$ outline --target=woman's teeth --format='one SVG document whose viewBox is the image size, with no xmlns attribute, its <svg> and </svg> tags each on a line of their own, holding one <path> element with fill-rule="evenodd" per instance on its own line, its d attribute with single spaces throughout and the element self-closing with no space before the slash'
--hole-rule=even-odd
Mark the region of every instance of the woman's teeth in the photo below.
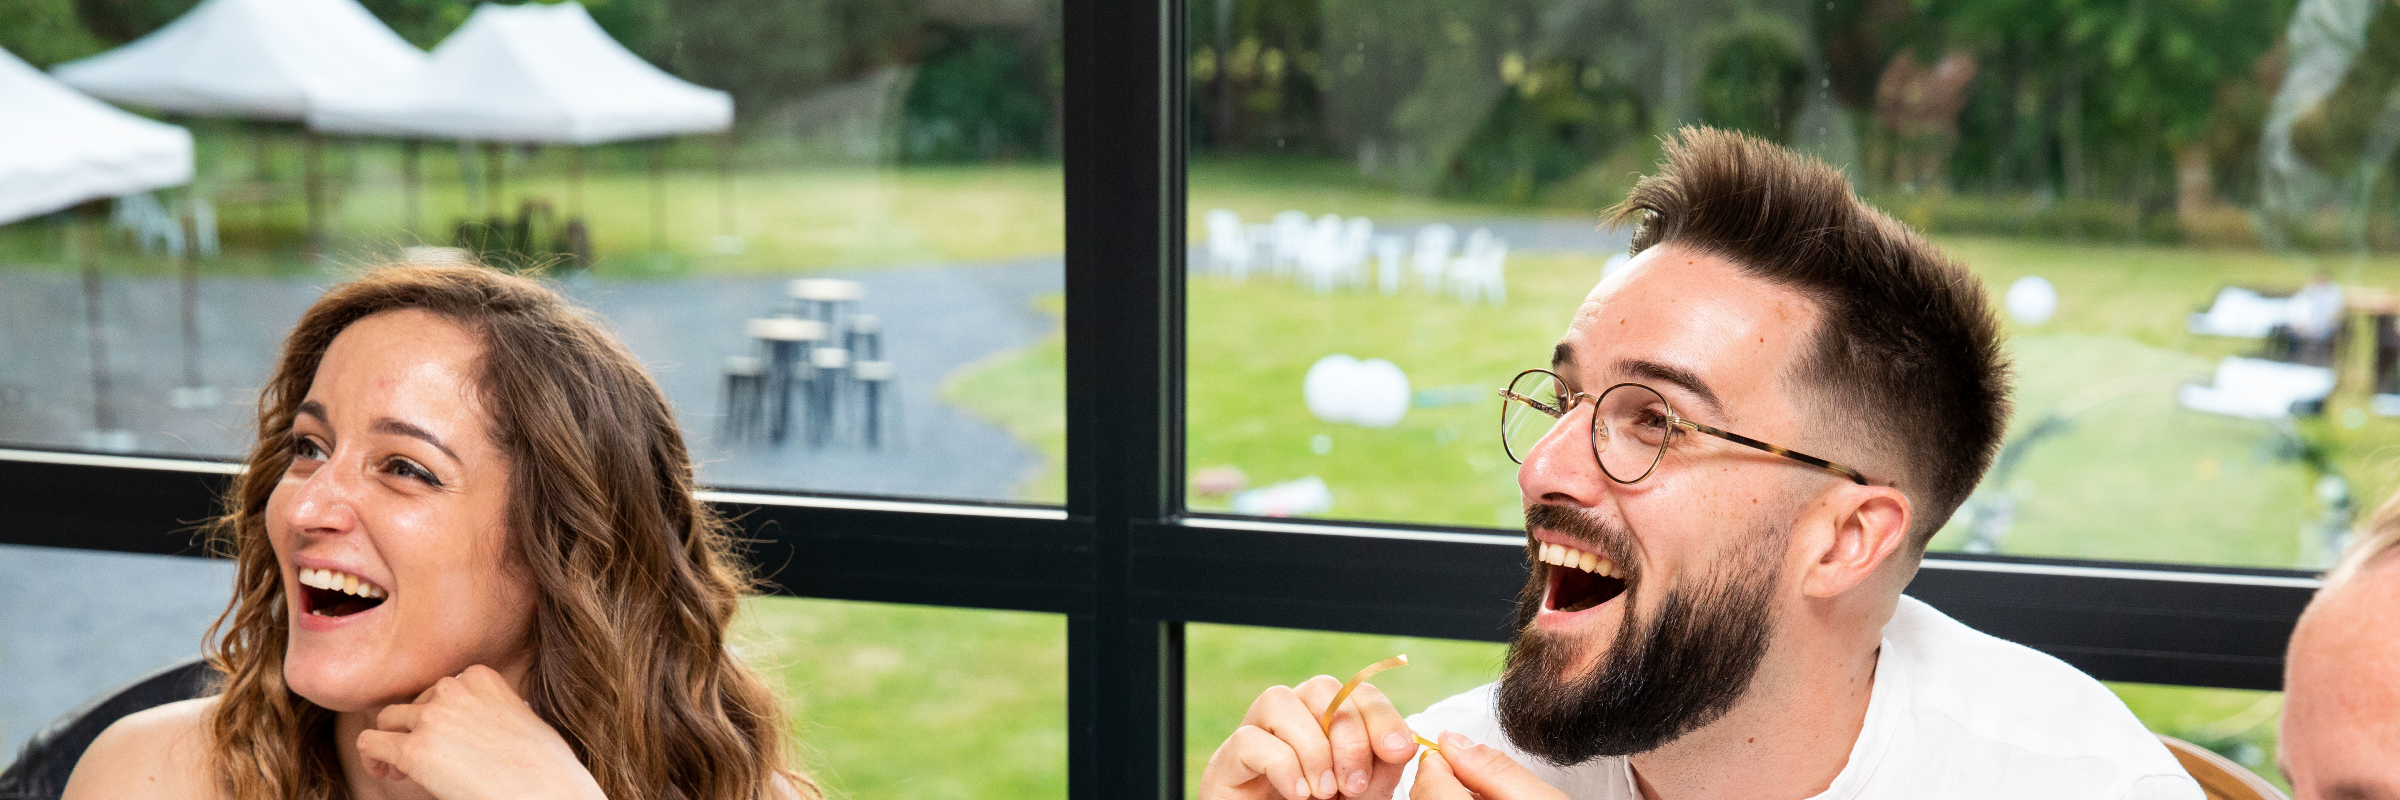
<svg viewBox="0 0 2400 800">
<path fill-rule="evenodd" d="M 384 598 L 387 594 L 386 590 L 351 574 L 328 569 L 304 569 L 299 570 L 299 582 L 304 586 L 341 592 L 364 598 Z"/>
<path fill-rule="evenodd" d="M 1544 563 L 1611 577 L 1620 577 L 1613 562 L 1594 553 L 1547 542 L 1539 542 L 1538 560 Z"/>
</svg>

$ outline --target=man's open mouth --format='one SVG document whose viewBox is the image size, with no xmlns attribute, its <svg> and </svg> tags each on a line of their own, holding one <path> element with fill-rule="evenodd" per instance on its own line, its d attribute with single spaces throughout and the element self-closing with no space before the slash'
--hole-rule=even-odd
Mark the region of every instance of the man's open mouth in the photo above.
<svg viewBox="0 0 2400 800">
<path fill-rule="evenodd" d="M 1627 588 L 1626 575 L 1606 556 L 1562 545 L 1538 541 L 1537 561 L 1550 565 L 1548 595 L 1544 603 L 1547 609 L 1570 613 L 1595 607 L 1622 594 Z"/>
<path fill-rule="evenodd" d="M 371 609 L 383 603 L 389 594 L 385 589 L 355 575 L 330 569 L 304 569 L 299 570 L 299 582 L 302 586 L 301 595 L 302 613 L 327 617 L 344 617 Z"/>
</svg>

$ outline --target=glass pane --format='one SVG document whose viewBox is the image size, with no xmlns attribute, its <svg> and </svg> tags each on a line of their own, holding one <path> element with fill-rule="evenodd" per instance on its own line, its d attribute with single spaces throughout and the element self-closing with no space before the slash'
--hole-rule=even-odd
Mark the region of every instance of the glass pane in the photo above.
<svg viewBox="0 0 2400 800">
<path fill-rule="evenodd" d="M 790 598 L 752 599 L 735 632 L 751 662 L 781 679 L 809 769 L 834 797 L 982 798 L 1057 798 L 1066 795 L 1066 619 L 1061 615 Z"/>
<path fill-rule="evenodd" d="M 354 89 L 290 100 L 317 115 L 145 95 L 136 89 L 172 78 L 232 88 L 254 68 L 231 48 L 172 72 L 117 49 L 188 15 L 229 36 L 250 24 L 238 3 L 179 0 L 95 5 L 42 0 L 0 19 L 0 45 L 66 83 L 16 69 L 0 85 L 72 103 L 73 84 L 174 129 L 96 107 L 67 140 L 104 128 L 191 139 L 191 176 L 111 183 L 103 167 L 139 148 L 95 148 L 87 164 L 58 155 L 95 189 L 35 202 L 18 181 L 0 201 L 0 445 L 221 457 L 246 452 L 255 398 L 283 334 L 321 290 L 361 267 L 400 258 L 465 259 L 542 272 L 608 320 L 665 386 L 711 485 L 1061 503 L 1063 380 L 1058 354 L 1064 190 L 1059 167 L 1059 27 L 1055 2 L 985 4 L 642 0 L 521 9 L 461 0 L 361 0 L 369 19 L 308 22 L 307 36 L 343 39 L 403 65 L 385 70 L 390 97 Z M 557 75 L 533 80 L 483 53 L 523 36 L 562 46 Z M 504 86 L 548 86 L 552 79 L 607 84 L 616 105 L 587 107 L 573 91 L 498 99 Z M 779 315 L 825 322 L 774 347 Z M 193 46 L 166 35 L 157 48 Z"/>
<path fill-rule="evenodd" d="M 1410 655 L 1411 665 L 1380 674 L 1372 680 L 1404 715 L 1417 713 L 1434 702 L 1498 679 L 1506 654 L 1505 644 L 1233 626 L 1193 624 L 1187 626 L 1186 795 L 1194 794 L 1210 755 L 1238 727 L 1249 704 L 1270 685 L 1294 685 L 1320 673 L 1346 679 L 1360 667 L 1402 652 Z M 2110 687 L 2150 730 L 2193 742 L 2232 759 L 2289 791 L 2289 786 L 2274 764 L 2282 701 L 2282 693 L 2112 682 Z"/>
<path fill-rule="evenodd" d="M 749 599 L 730 637 L 739 651 L 783 693 L 807 769 L 834 797 L 1054 798 L 1064 796 L 1066 783 L 1065 618 L 1058 615 L 771 597 Z M 206 628 L 225 607 L 233 571 L 227 561 L 0 545 L 0 672 L 10 679 L 0 683 L 0 769 L 32 734 L 85 702 L 150 672 L 198 656 Z M 947 754 L 930 762 L 918 755 L 928 751 Z"/>
<path fill-rule="evenodd" d="M 2400 179 L 2386 166 L 2400 141 L 2400 117 L 2382 115 L 2400 16 L 2364 12 L 2327 25 L 2296 25 L 2291 1 L 2242 6 L 1971 2 L 1938 4 L 1796 3 L 1757 5 L 1527 2 L 1193 0 L 1189 5 L 1189 499 L 1195 510 L 1508 527 L 1521 525 L 1513 468 L 1496 438 L 1493 392 L 1518 370 L 1542 364 L 1582 297 L 1626 250 L 1629 231 L 1597 228 L 1597 217 L 1659 160 L 1659 137 L 1691 123 L 1742 130 L 1842 166 L 1866 200 L 1922 230 L 2003 298 L 2019 389 L 2005 456 L 1935 543 L 1935 550 L 2293 568 L 2325 566 L 2354 517 L 2400 483 L 2380 451 L 2400 441 L 2400 298 Z"/>
</svg>

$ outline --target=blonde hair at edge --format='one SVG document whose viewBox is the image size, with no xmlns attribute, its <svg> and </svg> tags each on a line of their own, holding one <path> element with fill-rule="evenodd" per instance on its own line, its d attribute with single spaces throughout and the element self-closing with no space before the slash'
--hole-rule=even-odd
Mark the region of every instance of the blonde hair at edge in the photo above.
<svg viewBox="0 0 2400 800">
<path fill-rule="evenodd" d="M 216 769 L 234 798 L 327 800 L 343 796 L 331 729 L 334 714 L 292 693 L 281 676 L 289 623 L 281 574 L 264 523 L 269 495 L 288 466 L 294 416 L 329 345 L 348 324 L 380 312 L 417 308 L 449 318 L 475 332 L 483 347 L 477 382 L 495 439 L 509 458 L 508 548 L 537 590 L 524 700 L 568 742 L 608 796 L 729 800 L 782 796 L 822 797 L 817 786 L 794 768 L 779 697 L 725 645 L 727 625 L 753 584 L 724 523 L 694 497 L 693 465 L 662 390 L 617 339 L 553 291 L 532 280 L 478 267 L 401 265 L 383 267 L 331 290 L 303 314 L 258 401 L 257 442 L 214 530 L 217 546 L 237 562 L 235 598 L 210 632 L 209 664 L 220 674 L 224 690 L 208 721 Z"/>
<path fill-rule="evenodd" d="M 2396 492 L 2374 511 L 2366 525 L 2355 533 L 2336 566 L 2327 573 L 2325 580 L 2327 589 L 2341 585 L 2362 571 L 2371 563 L 2400 548 L 2400 492 Z"/>
</svg>

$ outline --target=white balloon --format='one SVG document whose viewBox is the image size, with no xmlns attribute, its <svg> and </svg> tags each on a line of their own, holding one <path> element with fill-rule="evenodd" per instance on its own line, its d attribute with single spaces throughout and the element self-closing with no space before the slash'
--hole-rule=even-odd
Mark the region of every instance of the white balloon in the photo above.
<svg viewBox="0 0 2400 800">
<path fill-rule="evenodd" d="M 1400 423 L 1411 406 L 1412 388 L 1404 372 L 1389 360 L 1375 359 L 1362 362 L 1345 354 L 1333 354 L 1322 358 L 1313 364 L 1304 377 L 1303 398 L 1309 410 L 1320 420 L 1331 423 L 1347 423 L 1376 428 L 1388 428 Z"/>
<path fill-rule="evenodd" d="M 1389 428 L 1399 423 L 1409 410 L 1411 398 L 1410 383 L 1402 370 L 1390 361 L 1382 359 L 1372 359 L 1361 363 L 1352 371 L 1355 387 L 1349 394 L 1352 399 L 1352 421 L 1360 426 L 1372 428 Z"/>
<path fill-rule="evenodd" d="M 2011 317 L 2021 323 L 2029 325 L 2040 325 L 2051 319 L 2057 308 L 2058 296 L 2054 286 L 2044 278 L 2037 276 L 2025 276 L 2012 283 L 2005 296 L 2005 305 Z"/>
<path fill-rule="evenodd" d="M 1309 369 L 1305 375 L 1303 388 L 1304 400 L 1309 411 L 1320 420 L 1334 423 L 1347 422 L 1350 418 L 1350 403 L 1345 395 L 1350 389 L 1352 371 L 1358 366 L 1358 360 L 1346 354 L 1332 354 L 1319 359 Z"/>
</svg>

